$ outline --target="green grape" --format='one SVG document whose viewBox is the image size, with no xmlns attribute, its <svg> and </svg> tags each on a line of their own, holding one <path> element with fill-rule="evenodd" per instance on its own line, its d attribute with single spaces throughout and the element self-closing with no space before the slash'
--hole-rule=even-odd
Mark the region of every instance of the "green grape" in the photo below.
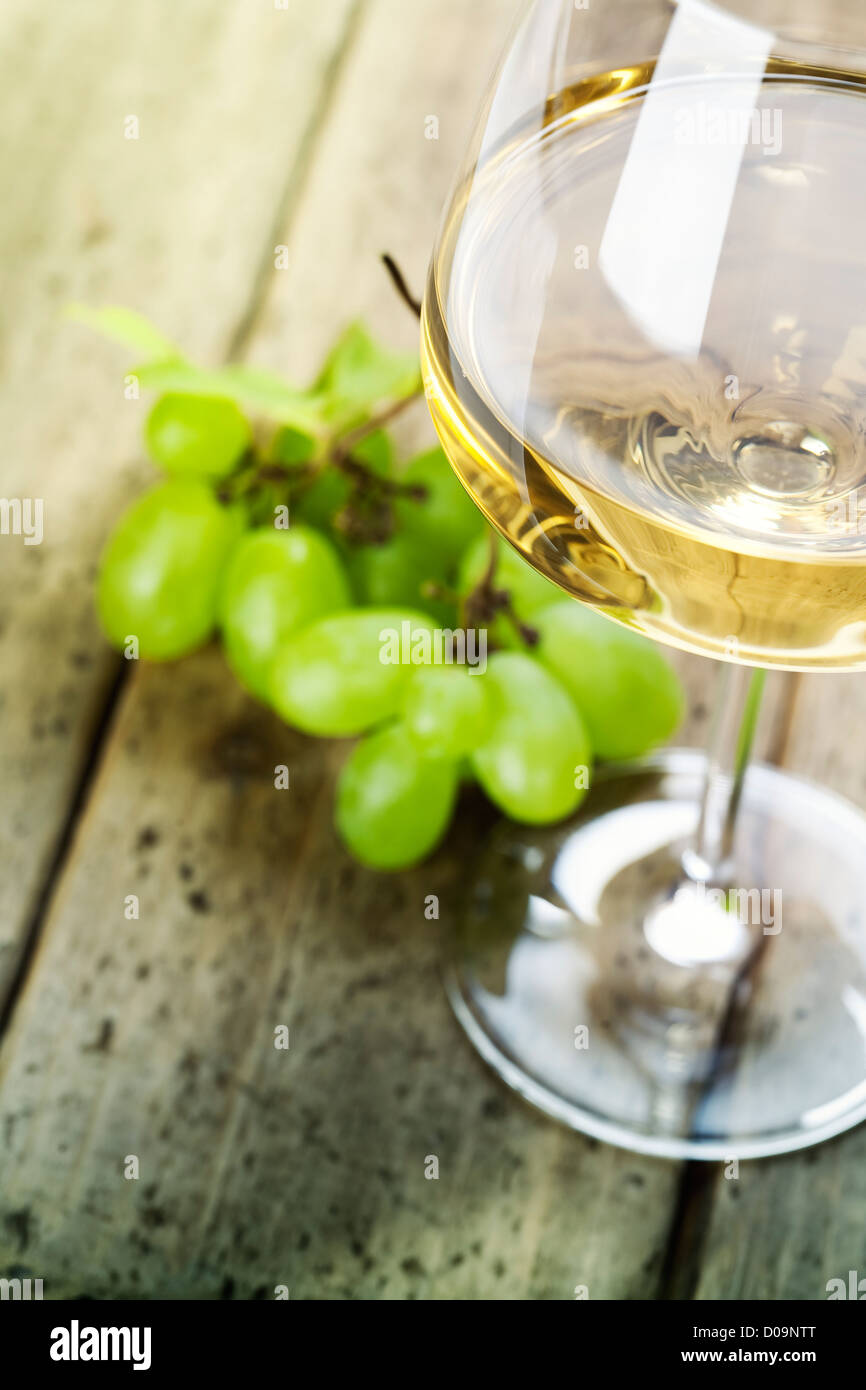
<svg viewBox="0 0 866 1390">
<path fill-rule="evenodd" d="M 480 511 L 472 502 L 451 468 L 442 449 L 436 448 L 414 459 L 408 466 L 401 479 L 404 484 L 422 487 L 427 491 L 425 500 L 417 502 L 402 498 L 396 509 L 400 520 L 415 536 L 426 540 L 435 554 L 440 558 L 439 573 L 443 575 L 460 557 L 471 543 L 486 532 L 486 524 Z"/>
<path fill-rule="evenodd" d="M 580 709 L 589 730 L 597 756 L 607 759 L 625 759 L 639 756 L 671 737 L 682 720 L 685 703 L 681 684 L 655 644 L 640 635 L 577 602 L 565 600 L 532 617 L 542 639 L 535 655 L 564 685 Z"/>
<path fill-rule="evenodd" d="M 235 403 L 219 397 L 167 394 L 157 401 L 146 422 L 145 439 L 148 450 L 154 460 L 172 475 L 219 480 L 229 475 L 251 442 L 250 426 Z"/>
<path fill-rule="evenodd" d="M 513 548 L 497 536 L 495 540 L 497 559 L 493 588 L 509 592 L 513 610 L 520 622 L 532 626 L 534 613 L 555 602 L 561 591 L 519 556 Z M 491 531 L 487 529 L 482 537 L 471 546 L 462 559 L 459 572 L 458 587 L 460 594 L 466 597 L 477 587 L 488 571 L 490 560 Z M 502 615 L 491 624 L 491 635 L 499 646 L 522 648 L 523 643 L 513 624 Z"/>
<path fill-rule="evenodd" d="M 346 505 L 350 495 L 351 487 L 348 477 L 331 464 L 325 464 L 316 480 L 300 491 L 292 506 L 292 517 L 325 532 L 332 532 L 335 515 Z M 367 436 L 354 447 L 352 456 L 382 478 L 387 477 L 392 472 L 394 451 L 390 436 L 384 431 L 378 430 Z M 284 462 L 300 462 L 297 458 L 282 459 L 282 455 L 278 455 Z M 279 447 L 288 448 L 290 444 L 284 443 Z"/>
<path fill-rule="evenodd" d="M 349 484 L 345 476 L 326 466 L 316 479 L 302 489 L 291 505 L 291 518 L 330 535 L 335 516 L 347 502 L 349 494 Z"/>
<path fill-rule="evenodd" d="M 452 817 L 459 780 L 456 760 L 427 757 L 413 742 L 405 728 L 398 722 L 376 732 L 358 745 L 343 768 L 338 784 L 335 819 L 338 831 L 351 853 L 361 862 L 372 869 L 394 871 L 409 868 L 432 852 L 445 834 Z"/>
<path fill-rule="evenodd" d="M 442 581 L 446 566 L 435 540 L 415 528 L 413 512 L 421 509 L 410 504 L 408 513 L 401 512 L 399 501 L 395 507 L 397 530 L 392 538 L 381 544 L 345 546 L 344 550 L 354 589 L 360 603 L 375 607 L 410 606 L 432 614 L 443 626 L 453 625 L 456 618 L 456 605 L 425 595 L 424 588 L 429 581 Z M 349 497 L 350 489 L 347 477 L 332 468 L 326 468 L 318 481 L 302 495 L 295 514 L 311 519 L 312 524 L 327 526 Z M 359 442 L 351 455 L 379 476 L 386 478 L 394 473 L 394 454 L 392 441 L 384 431 L 377 431 Z"/>
<path fill-rule="evenodd" d="M 420 669 L 413 674 L 408 684 L 403 706 L 403 720 L 412 739 L 423 751 L 461 759 L 482 743 L 487 730 L 488 710 L 484 676 L 472 673 L 461 667 L 432 667 Z"/>
<path fill-rule="evenodd" d="M 323 737 L 351 737 L 362 733 L 394 716 L 401 706 L 405 686 L 413 670 L 411 656 L 425 633 L 428 645 L 435 630 L 430 619 L 421 613 L 400 609 L 367 609 L 326 617 L 290 637 L 277 654 L 271 670 L 270 693 L 273 705 L 286 722 L 306 732 Z"/>
<path fill-rule="evenodd" d="M 351 593 L 339 556 L 326 538 L 310 528 L 299 525 L 285 532 L 267 526 L 247 534 L 233 552 L 222 583 L 219 614 L 227 660 L 243 685 L 263 701 L 268 699 L 270 669 L 276 654 L 291 633 L 328 614 L 351 606 Z"/>
<path fill-rule="evenodd" d="M 273 462 L 291 465 L 303 464 L 312 460 L 316 450 L 316 440 L 310 435 L 292 426 L 282 426 L 274 436 L 269 447 L 269 457 Z"/>
<path fill-rule="evenodd" d="M 428 595 L 424 592 L 427 582 L 441 580 L 443 568 L 441 559 L 427 542 L 408 531 L 400 531 L 384 544 L 355 546 L 348 552 L 348 567 L 359 602 L 376 607 L 408 605 L 430 613 L 444 627 L 453 626 L 456 620 L 455 604 Z"/>
<path fill-rule="evenodd" d="M 352 458 L 362 463 L 374 473 L 384 478 L 392 474 L 394 469 L 394 446 L 391 438 L 385 430 L 376 430 L 360 439 L 352 448 Z"/>
<path fill-rule="evenodd" d="M 592 755 L 589 736 L 579 713 L 564 687 L 532 657 L 516 652 L 498 652 L 490 658 L 485 678 L 490 707 L 487 737 L 471 756 L 478 779 L 490 799 L 512 819 L 529 824 L 549 824 L 571 815 L 585 796 Z"/>
<path fill-rule="evenodd" d="M 243 523 L 239 511 L 219 506 L 206 484 L 186 479 L 171 479 L 152 489 L 129 508 L 110 537 L 102 558 L 97 587 L 97 607 L 104 631 L 112 643 L 122 649 L 130 636 L 138 639 L 140 657 L 156 661 L 176 659 L 201 646 L 210 637 L 216 622 L 219 584 L 230 550 L 238 540 Z"/>
</svg>

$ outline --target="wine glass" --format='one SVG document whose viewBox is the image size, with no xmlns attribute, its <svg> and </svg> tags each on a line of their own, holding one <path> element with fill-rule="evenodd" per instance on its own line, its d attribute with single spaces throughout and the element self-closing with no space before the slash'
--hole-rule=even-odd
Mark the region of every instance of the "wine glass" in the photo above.
<svg viewBox="0 0 866 1390">
<path fill-rule="evenodd" d="M 577 599 L 665 643 L 720 659 L 724 678 L 709 755 L 677 750 L 599 771 L 590 798 L 570 825 L 543 832 L 502 825 L 483 852 L 465 911 L 449 945 L 447 986 L 459 1019 L 483 1056 L 518 1093 L 570 1126 L 637 1151 L 684 1158 L 754 1157 L 797 1149 L 843 1131 L 866 1116 L 866 816 L 842 799 L 774 768 L 748 764 L 766 668 L 845 671 L 866 667 L 866 17 L 861 0 L 831 0 L 819 10 L 801 0 L 532 0 L 522 5 L 441 228 L 426 294 L 421 347 L 430 409 L 451 463 L 483 513 L 530 563 Z"/>
</svg>

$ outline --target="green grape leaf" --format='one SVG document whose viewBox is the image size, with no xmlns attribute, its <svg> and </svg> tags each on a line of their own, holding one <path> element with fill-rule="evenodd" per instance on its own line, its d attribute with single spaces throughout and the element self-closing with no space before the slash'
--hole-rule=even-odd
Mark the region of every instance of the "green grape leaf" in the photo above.
<svg viewBox="0 0 866 1390">
<path fill-rule="evenodd" d="M 314 388 L 314 393 L 326 399 L 328 421 L 337 428 L 347 429 L 367 417 L 378 403 L 390 400 L 398 401 L 421 390 L 421 375 L 417 354 L 394 353 L 374 341 L 363 323 L 356 321 L 348 326 L 335 345 L 326 361 Z"/>
<path fill-rule="evenodd" d="M 237 402 L 270 418 L 316 436 L 324 429 L 325 403 L 307 391 L 302 391 L 286 382 L 279 374 L 268 369 L 241 364 L 231 364 L 221 370 L 221 375 L 228 384 Z"/>
<path fill-rule="evenodd" d="M 276 372 L 238 363 L 215 369 L 205 369 L 171 360 L 145 364 L 135 370 L 142 387 L 164 393 L 211 396 L 228 399 L 250 411 L 255 412 L 316 438 L 326 431 L 326 403 L 307 392 L 302 392 L 288 384 Z"/>
<path fill-rule="evenodd" d="M 103 336 L 132 349 L 147 361 L 168 361 L 183 362 L 183 356 L 179 348 L 159 331 L 148 319 L 134 311 L 120 306 L 108 306 L 98 309 L 82 304 L 72 304 L 67 307 L 66 316 L 72 320 L 84 324 Z"/>
</svg>

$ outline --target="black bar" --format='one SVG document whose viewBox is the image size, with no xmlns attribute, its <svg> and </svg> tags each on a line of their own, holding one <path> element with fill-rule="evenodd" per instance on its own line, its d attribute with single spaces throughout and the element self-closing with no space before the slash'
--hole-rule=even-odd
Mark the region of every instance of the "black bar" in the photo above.
<svg viewBox="0 0 866 1390">
<path fill-rule="evenodd" d="M 575 1371 L 603 1364 L 607 1372 L 665 1373 L 674 1368 L 701 1373 L 707 1366 L 767 1372 L 797 1366 L 827 1374 L 859 1363 L 865 1324 L 859 1310 L 839 1306 L 851 1297 L 823 1302 L 595 1302 L 579 1299 L 566 1309 L 542 1311 L 544 1343 L 527 1343 L 524 1338 L 538 1331 L 537 1312 L 521 1313 L 509 1305 L 505 1322 L 486 1304 L 437 1305 L 434 1318 L 421 1305 L 331 1304 L 282 1298 L 269 1302 L 66 1302 L 7 1300 L 0 1303 L 0 1337 L 4 1366 L 60 1378 L 131 1375 L 135 1381 L 190 1371 L 221 1376 L 283 1373 L 293 1378 L 308 1359 L 323 1372 L 341 1350 L 358 1372 L 374 1363 L 380 1370 L 395 1356 L 409 1372 L 402 1336 L 411 1331 L 423 1379 L 428 1383 L 440 1355 L 444 1373 L 455 1372 L 455 1346 L 447 1325 L 460 1320 L 460 1364 L 479 1358 L 489 1368 L 502 1356 L 506 1364 L 518 1345 L 530 1358 L 541 1349 L 548 1370 L 551 1334 Z M 513 1322 L 527 1316 L 525 1328 Z M 93 1350 L 103 1359 L 89 1359 Z"/>
</svg>

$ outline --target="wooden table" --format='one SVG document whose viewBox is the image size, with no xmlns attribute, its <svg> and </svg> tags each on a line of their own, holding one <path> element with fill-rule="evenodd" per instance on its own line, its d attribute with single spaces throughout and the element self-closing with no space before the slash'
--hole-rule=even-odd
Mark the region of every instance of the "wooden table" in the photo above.
<svg viewBox="0 0 866 1390">
<path fill-rule="evenodd" d="M 866 1130 L 790 1158 L 744 1165 L 736 1182 L 718 1164 L 688 1166 L 633 1157 L 559 1129 L 508 1095 L 478 1061 L 450 1016 L 437 975 L 439 925 L 424 920 L 424 898 L 435 891 L 449 914 L 463 891 L 461 867 L 479 829 L 467 811 L 436 861 L 410 875 L 381 879 L 356 868 L 337 845 L 331 826 L 333 780 L 343 749 L 299 739 L 242 695 L 215 648 L 172 669 L 136 668 L 109 653 L 93 622 L 92 583 L 98 549 L 124 501 L 151 477 L 138 443 L 144 404 L 123 399 L 121 356 L 60 317 L 68 300 L 137 306 L 205 362 L 241 356 L 306 381 L 341 323 L 363 314 L 386 341 L 412 347 L 416 330 L 384 279 L 377 257 L 389 249 L 420 288 L 442 202 L 511 10 L 511 0 L 291 0 L 285 11 L 266 0 L 83 0 L 59 7 L 9 0 L 0 8 L 2 247 L 3 494 L 45 498 L 45 544 L 0 540 L 2 871 L 0 878 L 0 1273 L 43 1277 L 47 1297 L 271 1298 L 282 1283 L 294 1298 L 569 1299 L 585 1284 L 592 1298 L 823 1298 L 826 1279 L 865 1267 Z M 866 682 L 828 676 L 801 680 L 790 698 L 778 688 L 768 755 L 866 803 Z M 702 739 L 712 667 L 692 659 L 682 663 L 695 700 L 687 741 Z M 274 791 L 273 768 L 291 764 L 292 792 Z M 290 1027 L 290 1050 L 274 1049 L 274 1028 Z M 428 1154 L 439 1156 L 439 1181 L 424 1179 Z M 130 894 L 141 902 L 138 921 L 124 915 Z M 411 428 L 428 439 L 423 412 Z M 124 138 L 134 114 L 140 138 Z"/>
</svg>

